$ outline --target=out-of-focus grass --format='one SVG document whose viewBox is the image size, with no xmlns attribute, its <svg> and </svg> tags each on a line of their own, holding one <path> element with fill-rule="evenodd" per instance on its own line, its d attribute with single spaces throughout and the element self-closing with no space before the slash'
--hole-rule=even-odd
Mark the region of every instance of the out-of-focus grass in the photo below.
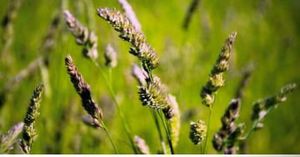
<svg viewBox="0 0 300 157">
<path fill-rule="evenodd" d="M 282 85 L 291 82 L 300 83 L 300 76 L 298 68 L 300 43 L 299 36 L 300 17 L 297 12 L 300 8 L 300 3 L 296 0 L 290 0 L 282 1 L 278 0 L 228 1 L 213 1 L 203 0 L 192 19 L 189 30 L 185 31 L 181 28 L 183 19 L 190 1 L 132 0 L 130 2 L 140 21 L 144 32 L 149 42 L 157 51 L 161 59 L 161 63 L 158 69 L 154 71 L 169 88 L 177 98 L 182 115 L 191 110 L 196 110 L 196 115 L 189 119 L 185 119 L 182 123 L 179 145 L 176 149 L 176 153 L 199 153 L 200 149 L 189 141 L 188 137 L 190 121 L 200 119 L 207 120 L 208 109 L 202 105 L 199 94 L 201 88 L 204 84 L 227 35 L 233 31 L 237 31 L 238 35 L 234 48 L 234 56 L 232 60 L 230 70 L 226 76 L 226 85 L 218 93 L 213 113 L 211 129 L 213 133 L 220 127 L 220 119 L 226 106 L 234 94 L 235 89 L 241 77 L 240 72 L 247 64 L 254 63 L 255 69 L 245 93 L 245 97 L 243 101 L 240 121 L 245 121 L 248 129 L 250 125 L 250 118 L 252 103 L 256 100 L 273 94 L 279 90 Z M 65 31 L 59 35 L 55 49 L 51 54 L 51 59 L 49 65 L 49 75 L 52 94 L 42 100 L 40 118 L 38 124 L 38 137 L 33 146 L 33 153 L 112 153 L 113 151 L 103 131 L 89 128 L 80 122 L 80 117 L 84 112 L 80 105 L 80 100 L 70 82 L 64 66 L 64 58 L 67 54 L 71 54 L 80 71 L 90 85 L 95 99 L 104 109 L 104 116 L 111 114 L 113 106 L 101 104 L 101 98 L 109 93 L 104 81 L 95 65 L 81 55 L 81 48 L 77 46 L 69 32 Z M 129 123 L 134 133 L 144 138 L 150 146 L 151 152 L 156 153 L 158 149 L 158 137 L 151 114 L 148 109 L 142 106 L 138 99 L 136 82 L 130 75 L 130 67 L 137 59 L 128 53 L 129 45 L 119 39 L 116 32 L 105 22 L 96 15 L 96 7 L 113 7 L 120 8 L 116 1 L 101 0 L 85 2 L 92 3 L 94 8 L 85 9 L 84 0 L 69 1 L 68 9 L 85 24 L 88 24 L 87 11 L 92 13 L 95 25 L 89 27 L 94 27 L 99 39 L 99 63 L 104 64 L 103 54 L 107 43 L 112 43 L 118 51 L 118 65 L 113 71 L 113 88 Z M 14 25 L 15 38 L 10 52 L 16 63 L 9 65 L 0 64 L 0 83 L 1 87 L 11 78 L 41 53 L 38 49 L 53 17 L 60 7 L 60 1 L 36 0 L 24 1 Z M 300 136 L 298 123 L 300 119 L 298 101 L 299 89 L 289 97 L 287 102 L 281 105 L 267 117 L 264 128 L 252 136 L 248 142 L 248 153 L 299 153 Z M 23 119 L 31 93 L 37 83 L 41 82 L 41 76 L 38 71 L 34 76 L 27 78 L 11 93 L 0 112 L 0 127 L 1 133 Z M 121 124 L 120 117 L 116 114 L 106 122 L 121 153 L 132 153 Z M 0 0 L 0 17 L 4 16 L 8 4 L 8 0 Z M 209 153 L 216 153 L 213 149 L 209 140 Z"/>
</svg>

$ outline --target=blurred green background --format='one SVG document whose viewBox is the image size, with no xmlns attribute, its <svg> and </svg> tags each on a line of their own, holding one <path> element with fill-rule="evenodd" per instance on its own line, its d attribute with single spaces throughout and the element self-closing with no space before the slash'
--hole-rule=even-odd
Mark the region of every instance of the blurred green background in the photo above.
<svg viewBox="0 0 300 157">
<path fill-rule="evenodd" d="M 250 118 L 253 102 L 258 99 L 275 94 L 284 85 L 291 82 L 300 83 L 299 63 L 300 55 L 300 13 L 300 0 L 257 0 L 245 1 L 231 0 L 227 1 L 209 0 L 201 0 L 200 4 L 192 18 L 188 30 L 182 30 L 182 24 L 191 0 L 164 0 L 129 0 L 142 25 L 142 29 L 148 41 L 155 49 L 159 55 L 161 62 L 159 67 L 154 71 L 169 88 L 170 92 L 177 97 L 182 117 L 182 122 L 179 143 L 175 153 L 200 153 L 199 146 L 194 146 L 188 138 L 190 121 L 200 119 L 207 120 L 209 109 L 202 105 L 199 93 L 204 84 L 225 40 L 231 31 L 237 31 L 238 35 L 235 44 L 229 72 L 226 75 L 226 85 L 218 92 L 212 118 L 211 135 L 217 131 L 221 124 L 220 119 L 226 107 L 234 95 L 236 88 L 241 77 L 241 72 L 248 64 L 254 64 L 255 67 L 249 83 L 245 90 L 245 94 L 242 104 L 240 121 L 246 123 L 246 130 L 250 127 Z M 132 153 L 119 117 L 111 102 L 111 98 L 104 80 L 96 66 L 89 60 L 83 57 L 81 53 L 81 47 L 76 44 L 73 37 L 67 29 L 65 24 L 62 20 L 60 32 L 56 38 L 54 50 L 50 53 L 49 70 L 49 77 L 50 93 L 44 95 L 41 104 L 41 113 L 37 124 L 38 136 L 33 145 L 33 153 L 113 153 L 111 146 L 103 131 L 91 128 L 81 123 L 81 116 L 86 114 L 81 106 L 80 99 L 69 80 L 64 63 L 64 57 L 70 53 L 75 63 L 87 82 L 91 85 L 93 97 L 103 109 L 105 120 L 121 153 Z M 118 54 L 118 66 L 112 70 L 113 80 L 113 87 L 116 92 L 116 96 L 134 133 L 144 138 L 150 147 L 151 153 L 157 153 L 159 146 L 158 136 L 151 113 L 147 108 L 142 106 L 138 98 L 136 80 L 130 75 L 132 63 L 138 63 L 136 58 L 128 53 L 129 44 L 121 40 L 111 26 L 97 16 L 96 9 L 100 7 L 121 8 L 116 0 L 69 0 L 65 5 L 82 23 L 95 31 L 98 36 L 99 64 L 105 64 L 103 55 L 107 44 L 111 42 Z M 9 53 L 13 62 L 0 62 L 0 87 L 5 86 L 6 82 L 13 77 L 37 57 L 41 55 L 39 48 L 53 18 L 61 10 L 61 0 L 24 0 L 13 25 L 14 33 L 14 39 Z M 300 119 L 299 90 L 289 96 L 288 100 L 266 117 L 264 128 L 252 135 L 248 142 L 248 153 L 300 153 Z M 2 133 L 7 131 L 12 125 L 23 120 L 33 90 L 42 80 L 40 69 L 32 75 L 23 80 L 17 87 L 8 94 L 7 100 L 0 109 L 0 129 Z M 7 10 L 9 0 L 0 0 L 0 17 L 2 18 Z M 209 140 L 209 153 L 216 153 Z"/>
</svg>

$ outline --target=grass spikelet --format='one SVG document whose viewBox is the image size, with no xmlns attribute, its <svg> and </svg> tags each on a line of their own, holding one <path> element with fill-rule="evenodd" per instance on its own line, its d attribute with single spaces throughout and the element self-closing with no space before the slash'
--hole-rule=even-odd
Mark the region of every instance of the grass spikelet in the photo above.
<svg viewBox="0 0 300 157">
<path fill-rule="evenodd" d="M 244 124 L 241 124 L 237 125 L 233 132 L 229 134 L 228 138 L 226 140 L 226 145 L 224 149 L 224 154 L 237 154 L 239 150 L 240 149 L 238 144 L 239 144 L 242 133 L 243 135 L 244 129 Z"/>
<path fill-rule="evenodd" d="M 139 32 L 132 24 L 127 17 L 118 11 L 114 9 L 104 8 L 100 8 L 97 10 L 99 16 L 110 23 L 115 30 L 120 33 L 119 37 L 131 43 L 133 47 L 131 48 L 130 53 L 138 57 L 142 62 L 144 64 L 150 69 L 153 69 L 157 67 L 159 62 L 159 58 L 158 58 L 156 53 L 152 47 L 146 42 L 146 39 L 143 33 Z"/>
<path fill-rule="evenodd" d="M 8 153 L 12 148 L 13 150 L 13 146 L 16 141 L 17 138 L 20 133 L 22 132 L 24 124 L 25 123 L 21 122 L 16 124 L 5 134 L 1 135 L 0 140 L 0 152 L 3 153 Z"/>
<path fill-rule="evenodd" d="M 40 105 L 40 103 L 44 87 L 43 85 L 40 85 L 34 90 L 32 98 L 30 100 L 29 106 L 27 110 L 27 112 L 24 119 L 24 124 L 22 140 L 21 139 L 20 145 L 22 149 L 23 152 L 27 154 L 31 152 L 31 148 L 34 141 L 37 135 L 35 127 L 36 120 L 38 117 L 40 113 L 39 111 Z"/>
<path fill-rule="evenodd" d="M 192 142 L 196 145 L 198 145 L 202 143 L 206 137 L 207 127 L 204 121 L 200 120 L 196 121 L 198 122 L 191 122 L 190 125 L 190 132 L 189 137 Z"/>
<path fill-rule="evenodd" d="M 94 122 L 96 121 L 88 114 L 87 115 L 83 115 L 81 118 L 82 122 L 88 126 L 95 128 L 98 128 L 99 126 L 99 124 Z"/>
<path fill-rule="evenodd" d="M 72 60 L 71 56 L 67 56 L 65 59 L 65 64 L 72 83 L 73 83 L 74 89 L 75 87 L 77 93 L 80 95 L 82 104 L 84 108 L 93 119 L 93 123 L 99 127 L 103 127 L 101 125 L 101 123 L 103 119 L 103 115 L 102 111 L 94 101 L 91 96 L 91 92 L 90 87 L 84 80 L 82 76 L 78 71 Z"/>
<path fill-rule="evenodd" d="M 83 46 L 82 52 L 85 57 L 90 58 L 95 61 L 98 57 L 98 49 L 97 51 L 98 46 L 97 41 L 98 41 L 97 37 L 94 32 L 91 31 L 87 28 L 82 25 L 68 10 L 65 10 L 64 13 L 65 21 L 67 25 L 69 30 L 73 35 L 76 39 L 76 43 Z"/>
<path fill-rule="evenodd" d="M 146 81 L 147 77 L 148 79 L 149 77 L 146 71 L 138 66 L 139 65 L 133 64 L 131 73 L 134 78 L 136 79 L 140 86 L 146 86 L 147 82 Z"/>
<path fill-rule="evenodd" d="M 163 85 L 158 77 L 154 77 L 153 82 L 150 82 L 148 86 L 140 86 L 139 89 L 139 93 L 140 101 L 142 102 L 143 106 L 147 106 L 154 109 L 164 109 L 170 106 L 170 101 L 169 103 L 167 88 Z"/>
<path fill-rule="evenodd" d="M 137 150 L 139 154 L 150 154 L 150 152 L 149 147 L 145 141 L 145 140 L 138 136 L 134 136 L 134 141 L 135 145 L 137 148 Z"/>
<path fill-rule="evenodd" d="M 221 52 L 212 70 L 210 75 L 209 80 L 206 84 L 202 89 L 201 91 L 202 103 L 207 106 L 211 106 L 214 102 L 215 96 L 215 94 L 220 87 L 224 86 L 224 82 L 223 73 L 228 70 L 229 66 L 229 60 L 231 55 L 232 47 L 236 37 L 237 33 L 236 32 L 232 32 L 234 33 L 231 33 L 227 39 L 226 38 L 225 44 L 221 50 Z"/>
<path fill-rule="evenodd" d="M 137 31 L 141 32 L 141 27 L 140 23 L 137 18 L 136 15 L 131 6 L 128 2 L 127 0 L 118 0 L 118 1 L 121 6 L 127 17 L 130 21 Z"/>
</svg>

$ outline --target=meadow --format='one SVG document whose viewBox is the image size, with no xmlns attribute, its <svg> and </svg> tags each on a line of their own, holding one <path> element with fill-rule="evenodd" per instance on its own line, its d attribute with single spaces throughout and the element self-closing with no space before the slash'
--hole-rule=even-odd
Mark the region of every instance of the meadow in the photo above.
<svg viewBox="0 0 300 157">
<path fill-rule="evenodd" d="M 142 138 L 148 146 L 151 154 L 164 153 L 189 154 L 210 153 L 208 154 L 224 153 L 224 151 L 216 151 L 213 145 L 214 136 L 224 124 L 221 120 L 232 99 L 239 98 L 239 111 L 228 113 L 232 122 L 243 124 L 241 136 L 233 140 L 239 149 L 236 153 L 259 154 L 291 154 L 300 153 L 300 122 L 299 87 L 287 95 L 289 89 L 281 91 L 282 87 L 289 84 L 288 89 L 300 84 L 299 62 L 300 38 L 300 2 L 296 0 L 259 0 L 245 1 L 189 0 L 185 1 L 175 0 L 171 1 L 153 0 L 128 0 L 141 26 L 139 30 L 129 24 L 123 28 L 112 22 L 123 18 L 110 18 L 104 8 L 113 8 L 124 16 L 124 21 L 128 21 L 119 0 L 0 0 L 1 35 L 0 56 L 0 134 L 5 135 L 12 126 L 24 120 L 33 92 L 38 85 L 43 84 L 43 93 L 36 95 L 40 100 L 39 117 L 34 118 L 36 134 L 29 153 L 36 154 L 74 154 L 104 154 L 119 153 L 123 154 L 142 153 L 137 146 L 132 145 L 134 135 Z M 252 128 L 254 103 L 265 98 L 273 98 L 263 103 L 272 106 L 272 111 L 266 115 L 260 124 L 242 146 L 239 142 Z M 178 123 L 178 142 L 170 143 L 175 147 L 170 150 L 168 129 L 169 120 L 165 110 L 174 104 L 175 96 L 179 110 L 173 109 L 179 112 Z M 205 121 L 207 134 L 202 134 L 198 145 L 191 141 L 191 123 L 199 120 Z M 1 136 L 1 153 L 25 153 L 17 149 L 24 138 L 24 130 L 22 126 L 9 151 L 3 151 L 3 136 Z M 87 29 L 82 31 L 89 37 L 82 36 L 72 32 L 70 21 L 71 15 Z M 91 111 L 87 113 L 84 99 L 89 96 L 83 95 L 85 90 L 90 91 L 92 99 L 88 104 L 97 104 L 102 115 Z M 221 85 L 217 88 L 208 83 L 211 76 L 222 73 Z M 214 96 L 214 100 L 210 106 L 203 101 L 203 90 Z M 144 72 L 138 80 L 132 74 L 133 66 Z M 219 61 L 225 61 L 223 71 L 215 70 Z M 14 10 L 11 14 L 12 20 L 8 23 L 5 18 L 9 10 Z M 76 71 L 71 65 L 76 66 L 84 81 L 77 75 L 70 79 Z M 230 59 L 220 55 L 224 51 L 230 51 Z M 98 41 L 91 37 L 91 31 L 97 36 Z M 76 88 L 76 78 L 80 83 L 80 88 Z M 112 145 L 112 141 L 117 148 L 117 153 Z M 163 131 L 160 135 L 157 127 Z M 190 11 L 190 18 L 186 20 Z M 123 39 L 119 37 L 121 31 Z M 157 53 L 153 56 L 152 50 Z M 275 105 L 276 101 L 282 103 Z M 167 148 L 162 147 L 163 142 Z M 159 64 L 155 64 L 159 58 Z"/>
</svg>

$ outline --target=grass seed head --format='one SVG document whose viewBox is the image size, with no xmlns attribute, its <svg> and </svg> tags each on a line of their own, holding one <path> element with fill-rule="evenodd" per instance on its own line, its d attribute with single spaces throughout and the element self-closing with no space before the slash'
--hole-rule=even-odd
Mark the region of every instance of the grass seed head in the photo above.
<svg viewBox="0 0 300 157">
<path fill-rule="evenodd" d="M 138 153 L 143 154 L 150 154 L 149 147 L 146 143 L 145 140 L 138 136 L 134 136 L 134 143 L 137 148 L 138 152 Z"/>
<path fill-rule="evenodd" d="M 136 15 L 131 6 L 128 2 L 127 0 L 118 0 L 118 1 L 122 8 L 125 13 L 125 14 L 130 21 L 137 31 L 141 32 L 141 25 L 139 21 L 136 16 Z"/>
<path fill-rule="evenodd" d="M 93 119 L 93 123 L 99 127 L 101 127 L 101 123 L 100 123 L 103 119 L 103 115 L 102 111 L 91 97 L 91 92 L 90 87 L 85 81 L 82 76 L 77 69 L 73 62 L 72 58 L 69 56 L 68 55 L 65 59 L 65 64 L 72 83 L 73 83 L 74 89 L 75 87 L 77 93 L 79 94 L 81 98 L 82 104 L 84 108 Z"/>
<path fill-rule="evenodd" d="M 190 132 L 189 137 L 192 142 L 196 145 L 198 145 L 202 143 L 206 137 L 207 129 L 207 127 L 204 121 L 200 120 L 196 121 L 198 122 L 191 122 L 190 125 Z"/>
<path fill-rule="evenodd" d="M 143 106 L 147 106 L 154 109 L 165 109 L 170 106 L 167 89 L 166 89 L 165 85 L 163 85 L 158 77 L 154 77 L 153 81 L 148 84 L 148 85 L 139 87 L 139 93 L 140 101 L 142 102 Z"/>
<path fill-rule="evenodd" d="M 23 136 L 21 141 L 20 143 L 21 149 L 22 147 L 23 152 L 27 154 L 30 153 L 32 145 L 37 135 L 35 127 L 36 120 L 38 117 L 40 113 L 39 111 L 40 105 L 40 103 L 44 87 L 42 84 L 35 89 L 31 98 L 30 101 L 24 120 Z"/>
<path fill-rule="evenodd" d="M 253 106 L 252 116 L 252 120 L 255 121 L 255 120 L 262 121 L 270 109 L 274 107 L 276 108 L 277 107 L 279 103 L 285 102 L 287 99 L 287 95 L 294 91 L 296 88 L 297 86 L 294 82 L 293 84 L 289 84 L 281 88 L 280 92 L 276 95 L 268 97 L 264 99 L 256 101 Z"/>
<path fill-rule="evenodd" d="M 147 85 L 147 81 L 146 81 L 149 77 L 147 73 L 144 69 L 139 67 L 139 66 L 135 64 L 132 66 L 132 70 L 131 72 L 132 76 L 136 79 L 140 86 L 145 86 Z"/>
<path fill-rule="evenodd" d="M 151 69 L 153 69 L 157 67 L 159 62 L 159 58 L 158 58 L 156 53 L 152 47 L 148 44 L 145 37 L 143 33 L 139 32 L 133 25 L 127 17 L 120 12 L 115 9 L 104 8 L 100 8 L 97 10 L 99 16 L 110 23 L 115 30 L 120 33 L 119 37 L 126 41 L 130 42 L 133 47 L 130 51 L 132 54 L 136 56 Z"/>
<path fill-rule="evenodd" d="M 67 9 L 66 11 L 65 9 L 64 14 L 65 21 L 69 30 L 73 35 L 76 39 L 76 43 L 83 46 L 82 52 L 85 57 L 90 58 L 94 60 L 98 58 L 98 52 L 97 47 L 98 49 L 98 45 L 97 41 L 98 41 L 97 37 L 94 32 L 91 31 L 87 28 L 82 25 Z"/>
<path fill-rule="evenodd" d="M 240 107 L 241 104 L 239 99 L 233 99 L 230 103 L 221 120 L 222 121 L 222 125 L 225 126 L 231 125 L 229 124 L 233 122 L 234 122 L 237 117 L 238 119 Z"/>
<path fill-rule="evenodd" d="M 243 127 L 243 125 L 236 125 L 236 119 L 238 118 L 241 104 L 239 99 L 233 99 L 229 104 L 224 114 L 221 119 L 222 125 L 222 126 L 217 133 L 214 134 L 212 142 L 215 149 L 215 150 L 220 151 L 221 151 L 227 148 L 231 147 L 231 145 L 233 145 L 237 142 L 238 138 L 241 134 Z M 225 142 L 225 141 L 230 141 L 226 143 Z"/>
<path fill-rule="evenodd" d="M 201 93 L 200 95 L 202 99 L 202 103 L 207 106 L 211 106 L 214 102 L 215 94 L 220 87 L 224 86 L 224 78 L 223 73 L 228 70 L 229 66 L 229 61 L 231 54 L 232 49 L 234 41 L 235 41 L 237 33 L 236 32 L 232 32 L 226 40 L 224 45 L 218 58 L 211 72 L 209 80 L 203 88 L 202 87 Z"/>
</svg>

